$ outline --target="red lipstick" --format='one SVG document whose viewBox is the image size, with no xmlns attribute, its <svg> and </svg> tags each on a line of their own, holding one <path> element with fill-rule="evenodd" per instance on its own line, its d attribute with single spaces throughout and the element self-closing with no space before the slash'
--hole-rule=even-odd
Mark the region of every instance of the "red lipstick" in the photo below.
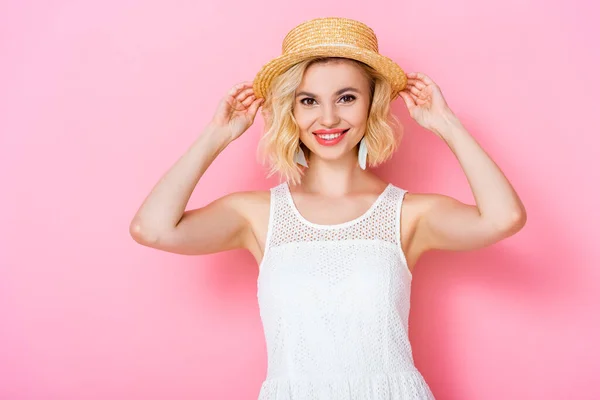
<svg viewBox="0 0 600 400">
<path fill-rule="evenodd" d="M 340 142 L 344 138 L 345 134 L 349 129 L 325 129 L 313 131 L 313 135 L 314 134 L 318 143 L 325 146 L 331 146 L 336 144 Z"/>
</svg>

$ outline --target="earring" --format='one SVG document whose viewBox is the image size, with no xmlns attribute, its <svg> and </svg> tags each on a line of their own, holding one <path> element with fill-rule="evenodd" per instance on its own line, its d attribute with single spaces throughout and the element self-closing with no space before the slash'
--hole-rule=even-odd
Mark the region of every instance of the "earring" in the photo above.
<svg viewBox="0 0 600 400">
<path fill-rule="evenodd" d="M 363 137 L 360 142 L 359 146 L 358 157 L 359 166 L 364 170 L 366 169 L 367 151 L 367 147 L 365 139 Z"/>
<path fill-rule="evenodd" d="M 296 163 L 308 168 L 308 164 L 306 160 L 305 155 L 301 147 L 299 146 L 297 151 L 294 156 L 294 160 Z"/>
</svg>

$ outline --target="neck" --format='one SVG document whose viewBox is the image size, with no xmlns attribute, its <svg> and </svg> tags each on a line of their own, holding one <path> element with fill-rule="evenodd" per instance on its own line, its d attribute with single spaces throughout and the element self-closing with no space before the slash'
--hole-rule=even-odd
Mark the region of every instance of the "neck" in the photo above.
<svg viewBox="0 0 600 400">
<path fill-rule="evenodd" d="M 373 174 L 367 170 L 363 170 L 359 167 L 356 154 L 348 154 L 348 156 L 337 160 L 326 160 L 311 154 L 309 162 L 310 167 L 306 169 L 300 185 L 303 191 L 323 194 L 333 196 L 339 196 L 353 191 L 357 188 L 363 186 L 369 181 Z"/>
</svg>

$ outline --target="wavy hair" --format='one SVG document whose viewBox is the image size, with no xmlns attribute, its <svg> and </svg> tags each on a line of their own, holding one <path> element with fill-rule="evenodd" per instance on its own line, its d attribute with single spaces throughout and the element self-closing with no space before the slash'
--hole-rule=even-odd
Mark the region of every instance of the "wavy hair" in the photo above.
<svg viewBox="0 0 600 400">
<path fill-rule="evenodd" d="M 314 57 L 296 64 L 274 79 L 265 97 L 261 112 L 265 121 L 264 133 L 259 142 L 259 152 L 262 156 L 262 162 L 269 167 L 268 178 L 277 172 L 286 180 L 295 184 L 300 183 L 303 172 L 303 168 L 294 161 L 294 156 L 300 146 L 305 153 L 309 151 L 300 140 L 300 129 L 293 115 L 293 108 L 296 90 L 300 86 L 304 73 L 309 66 L 315 63 L 324 63 L 343 60 L 353 63 L 358 66 L 369 81 L 370 87 L 370 105 L 364 138 L 367 148 L 367 164 L 372 167 L 376 166 L 388 160 L 397 148 L 403 133 L 403 126 L 395 115 L 391 111 L 391 88 L 387 79 L 373 68 L 359 61 L 345 58 L 333 57 Z"/>
</svg>

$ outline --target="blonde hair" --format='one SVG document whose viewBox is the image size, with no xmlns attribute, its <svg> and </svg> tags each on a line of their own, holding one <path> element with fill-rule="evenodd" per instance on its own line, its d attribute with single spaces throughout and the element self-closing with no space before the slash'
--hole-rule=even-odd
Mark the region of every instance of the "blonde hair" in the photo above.
<svg viewBox="0 0 600 400">
<path fill-rule="evenodd" d="M 381 164 L 389 159 L 397 148 L 403 133 L 403 127 L 395 115 L 391 114 L 391 87 L 388 81 L 374 69 L 364 63 L 350 59 L 334 57 L 317 57 L 308 59 L 296 64 L 274 79 L 265 97 L 261 112 L 265 121 L 264 133 L 259 142 L 259 152 L 263 157 L 263 163 L 268 163 L 269 169 L 268 177 L 278 172 L 284 179 L 297 185 L 301 180 L 303 170 L 294 160 L 294 156 L 300 145 L 304 152 L 309 150 L 300 142 L 300 129 L 293 115 L 293 108 L 296 90 L 300 86 L 304 73 L 309 66 L 316 63 L 345 60 L 359 66 L 365 77 L 369 80 L 370 86 L 371 101 L 364 138 L 367 148 L 367 164 L 372 167 Z"/>
</svg>

